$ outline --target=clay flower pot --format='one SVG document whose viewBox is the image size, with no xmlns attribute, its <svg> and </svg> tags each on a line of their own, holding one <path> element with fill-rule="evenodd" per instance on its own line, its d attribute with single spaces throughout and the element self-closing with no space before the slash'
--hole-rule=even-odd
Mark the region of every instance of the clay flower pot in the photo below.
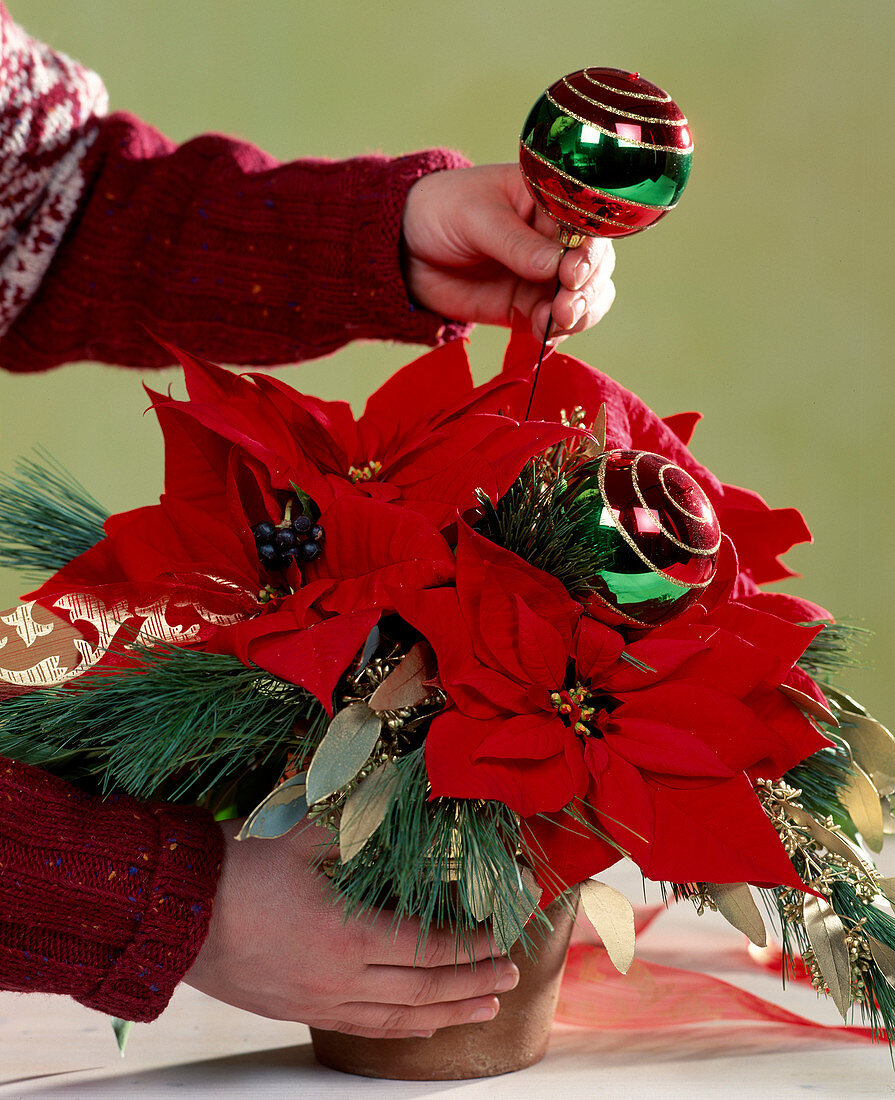
<svg viewBox="0 0 895 1100">
<path fill-rule="evenodd" d="M 334 1069 L 362 1076 L 404 1080 L 439 1080 L 487 1077 L 522 1069 L 539 1061 L 546 1052 L 574 919 L 567 905 L 556 902 L 545 910 L 554 928 L 544 938 L 536 934 L 533 954 L 527 957 L 517 943 L 510 956 L 521 971 L 517 988 L 500 996 L 501 1008 L 495 1019 L 484 1023 L 461 1025 L 439 1030 L 429 1039 L 367 1039 L 311 1027 L 314 1052 L 319 1062 Z"/>
</svg>

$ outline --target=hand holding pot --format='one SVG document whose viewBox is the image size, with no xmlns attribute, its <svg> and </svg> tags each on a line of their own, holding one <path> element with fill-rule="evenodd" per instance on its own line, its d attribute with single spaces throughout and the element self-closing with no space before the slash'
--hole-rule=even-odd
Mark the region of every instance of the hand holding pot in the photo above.
<svg viewBox="0 0 895 1100">
<path fill-rule="evenodd" d="M 519 970 L 506 958 L 491 959 L 493 947 L 483 929 L 473 947 L 478 966 L 454 965 L 456 949 L 453 932 L 432 930 L 423 956 L 416 959 L 418 922 L 405 919 L 397 930 L 390 929 L 392 913 L 342 922 L 342 904 L 314 866 L 329 835 L 322 827 L 305 826 L 277 840 L 235 840 L 241 821 L 224 825 L 227 848 L 208 937 L 185 982 L 226 1003 L 267 1017 L 300 1021 L 316 1027 L 374 1038 L 402 1038 L 425 1035 L 447 1026 L 491 1019 L 499 1011 L 496 994 L 516 986 Z"/>
</svg>

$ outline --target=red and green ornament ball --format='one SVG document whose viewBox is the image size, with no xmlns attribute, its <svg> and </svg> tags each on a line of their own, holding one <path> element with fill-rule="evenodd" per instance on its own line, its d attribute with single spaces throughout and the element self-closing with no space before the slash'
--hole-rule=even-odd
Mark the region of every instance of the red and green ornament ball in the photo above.
<svg viewBox="0 0 895 1100">
<path fill-rule="evenodd" d="M 534 105 L 524 125 L 520 143 L 520 164 L 525 181 L 536 202 L 558 225 L 561 242 L 574 248 L 584 236 L 617 238 L 639 232 L 655 224 L 675 207 L 689 176 L 693 146 L 687 120 L 669 94 L 637 74 L 610 68 L 586 68 L 570 74 L 552 84 Z"/>
<path fill-rule="evenodd" d="M 695 602 L 713 579 L 721 543 L 721 529 L 710 500 L 692 476 L 668 459 L 648 451 L 612 450 L 603 454 L 576 492 L 576 509 L 582 517 L 580 537 L 587 539 L 600 566 L 592 580 L 593 593 L 587 601 L 587 610 L 594 618 L 614 626 L 653 627 L 674 618 Z"/>
</svg>

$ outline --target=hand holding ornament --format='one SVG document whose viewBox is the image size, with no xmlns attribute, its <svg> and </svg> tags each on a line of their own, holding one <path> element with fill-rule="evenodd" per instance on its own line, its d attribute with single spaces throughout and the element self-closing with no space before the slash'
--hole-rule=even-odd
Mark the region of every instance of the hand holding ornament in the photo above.
<svg viewBox="0 0 895 1100">
<path fill-rule="evenodd" d="M 403 216 L 405 276 L 410 296 L 428 309 L 452 319 L 508 326 L 516 310 L 529 319 L 536 335 L 542 337 L 553 307 L 554 328 L 550 333 L 557 338 L 584 331 L 599 322 L 611 307 L 616 292 L 612 280 L 615 259 L 611 241 L 590 237 L 568 252 L 554 239 L 554 222 L 537 207 L 515 163 L 433 173 L 420 179 L 408 193 Z"/>
</svg>

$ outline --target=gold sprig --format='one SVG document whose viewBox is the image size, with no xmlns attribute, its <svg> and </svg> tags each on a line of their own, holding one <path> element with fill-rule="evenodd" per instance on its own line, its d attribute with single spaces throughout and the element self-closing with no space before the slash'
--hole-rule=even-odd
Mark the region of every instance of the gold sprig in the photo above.
<svg viewBox="0 0 895 1100">
<path fill-rule="evenodd" d="M 798 873 L 813 893 L 782 886 L 774 891 L 785 939 L 793 935 L 815 989 L 832 997 L 844 1019 L 851 1005 L 870 1003 L 876 969 L 888 983 L 894 982 L 885 947 L 881 950 L 867 926 L 869 913 L 860 913 L 873 907 L 888 908 L 884 883 L 876 869 L 844 835 L 830 816 L 819 820 L 807 812 L 800 802 L 801 791 L 782 781 L 759 780 L 755 791 Z M 840 897 L 852 897 L 854 902 L 837 901 L 837 887 Z"/>
</svg>

